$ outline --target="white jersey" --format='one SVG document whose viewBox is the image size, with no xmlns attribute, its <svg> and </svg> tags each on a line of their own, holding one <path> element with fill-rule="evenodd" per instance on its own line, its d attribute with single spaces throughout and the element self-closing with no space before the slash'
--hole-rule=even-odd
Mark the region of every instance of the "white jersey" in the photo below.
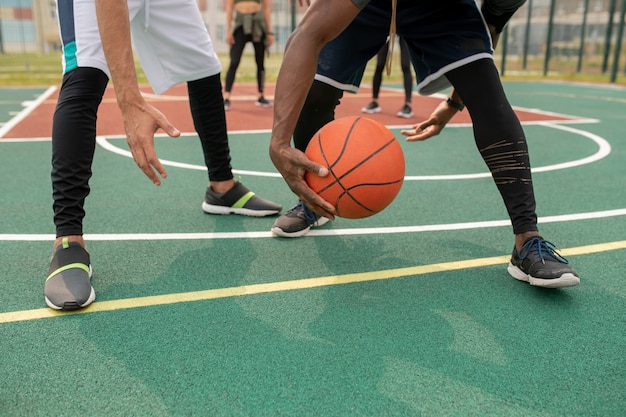
<svg viewBox="0 0 626 417">
<path fill-rule="evenodd" d="M 179 83 L 204 78 L 221 72 L 222 66 L 214 50 L 211 39 L 203 22 L 195 0 L 128 0 L 133 45 L 142 67 L 154 91 L 158 94 Z M 91 67 L 100 69 L 111 77 L 102 47 L 97 22 L 94 0 L 57 0 L 57 4 L 60 34 L 63 46 L 63 71 L 68 72 L 78 67 Z"/>
</svg>

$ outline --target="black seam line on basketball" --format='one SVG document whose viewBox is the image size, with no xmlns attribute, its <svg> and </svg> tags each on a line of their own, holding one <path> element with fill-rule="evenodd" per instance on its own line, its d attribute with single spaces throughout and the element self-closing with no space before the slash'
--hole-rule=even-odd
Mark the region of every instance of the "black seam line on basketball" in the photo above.
<svg viewBox="0 0 626 417">
<path fill-rule="evenodd" d="M 348 196 L 352 201 L 365 210 L 375 214 L 379 211 L 374 210 L 366 206 L 360 201 L 353 197 L 350 191 L 356 189 L 360 187 L 373 186 L 380 186 L 391 185 L 403 182 L 403 178 L 395 181 L 380 183 L 366 183 L 353 186 L 348 189 L 344 188 L 344 192 L 337 197 L 335 205 L 337 207 L 340 199 L 345 196 Z M 340 215 L 340 213 L 337 214 Z"/>
<path fill-rule="evenodd" d="M 382 146 L 377 150 L 371 154 L 347 171 L 342 175 L 338 177 L 329 169 L 330 173 L 334 176 L 335 181 L 328 184 L 326 186 L 319 190 L 319 194 L 336 184 L 338 184 L 342 189 L 346 190 L 346 188 L 342 185 L 340 180 L 348 175 L 376 155 L 381 152 L 387 147 L 391 145 L 395 140 L 395 136 L 391 140 Z M 324 157 L 325 161 L 327 162 L 325 155 Z M 323 149 L 322 152 L 323 155 Z"/>
<path fill-rule="evenodd" d="M 354 128 L 358 122 L 362 117 L 357 117 L 354 121 L 350 128 L 344 141 L 343 146 L 339 154 L 336 159 L 332 165 L 329 163 L 328 159 L 325 154 L 324 149 L 322 146 L 321 137 L 321 132 L 317 138 L 320 151 L 325 163 L 329 167 L 329 171 L 335 180 L 334 182 L 330 183 L 318 192 L 320 193 L 325 190 L 330 186 L 336 184 L 334 183 L 339 183 L 339 178 L 333 173 L 332 169 L 338 162 L 341 158 L 345 152 L 346 147 Z"/>
</svg>

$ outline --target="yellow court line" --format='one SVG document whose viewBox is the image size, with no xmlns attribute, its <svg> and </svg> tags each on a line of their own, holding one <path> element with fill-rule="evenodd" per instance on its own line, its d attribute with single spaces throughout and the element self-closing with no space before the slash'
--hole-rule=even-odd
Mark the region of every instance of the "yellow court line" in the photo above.
<svg viewBox="0 0 626 417">
<path fill-rule="evenodd" d="M 449 262 L 419 266 L 350 274 L 293 280 L 208 290 L 132 298 L 97 302 L 84 309 L 73 312 L 62 312 L 47 308 L 0 313 L 0 323 L 7 323 L 81 314 L 172 304 L 274 292 L 288 291 L 327 286 L 389 279 L 455 270 L 476 268 L 508 263 L 510 255 Z M 559 251 L 564 256 L 573 256 L 603 252 L 622 249 L 626 249 L 626 240 L 564 249 Z"/>
</svg>

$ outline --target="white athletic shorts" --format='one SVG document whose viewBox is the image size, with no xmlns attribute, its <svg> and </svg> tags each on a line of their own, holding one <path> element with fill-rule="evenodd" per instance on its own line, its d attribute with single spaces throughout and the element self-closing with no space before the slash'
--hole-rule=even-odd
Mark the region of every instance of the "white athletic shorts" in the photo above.
<svg viewBox="0 0 626 417">
<path fill-rule="evenodd" d="M 207 30 L 203 22 L 195 0 L 128 0 L 133 45 L 142 67 L 155 93 L 159 94 L 178 83 L 195 80 L 218 74 L 223 69 L 215 52 Z M 100 69 L 110 77 L 110 72 L 102 49 L 96 16 L 94 0 L 57 0 L 60 35 L 63 45 L 63 67 L 64 73 L 79 67 L 91 67 Z"/>
</svg>

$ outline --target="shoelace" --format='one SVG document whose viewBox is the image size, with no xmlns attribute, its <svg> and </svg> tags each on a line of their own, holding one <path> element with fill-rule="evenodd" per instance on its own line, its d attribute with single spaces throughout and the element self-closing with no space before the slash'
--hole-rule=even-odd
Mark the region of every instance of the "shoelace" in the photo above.
<svg viewBox="0 0 626 417">
<path fill-rule="evenodd" d="M 304 218 L 308 225 L 310 225 L 314 223 L 321 217 L 309 209 L 304 205 L 302 201 L 298 201 L 297 205 L 287 211 L 290 213 L 300 213 L 300 212 L 304 213 Z"/>
<path fill-rule="evenodd" d="M 570 263 L 566 258 L 560 255 L 556 250 L 556 246 L 552 242 L 546 241 L 540 238 L 536 237 L 529 240 L 522 246 L 518 252 L 518 256 L 522 259 L 527 258 L 529 254 L 533 252 L 537 252 L 543 264 L 545 264 L 545 257 L 550 257 L 562 263 L 566 264 Z"/>
</svg>

